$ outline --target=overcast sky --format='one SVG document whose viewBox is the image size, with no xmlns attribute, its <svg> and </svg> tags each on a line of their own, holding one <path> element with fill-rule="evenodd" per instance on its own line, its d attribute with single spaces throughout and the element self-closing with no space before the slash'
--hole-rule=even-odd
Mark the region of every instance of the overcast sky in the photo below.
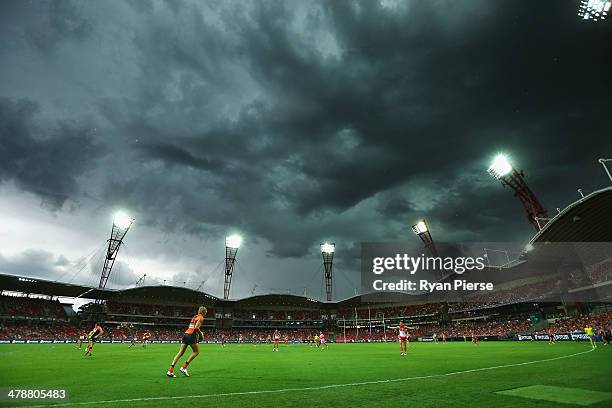
<svg viewBox="0 0 612 408">
<path fill-rule="evenodd" d="M 326 240 L 337 242 L 336 299 L 353 295 L 359 270 L 359 242 L 416 239 L 408 227 L 423 216 L 429 221 L 435 240 L 528 241 L 534 232 L 511 193 L 489 178 L 485 170 L 494 154 L 506 151 L 551 214 L 578 198 L 576 188 L 591 191 L 609 184 L 596 158 L 611 156 L 612 20 L 585 23 L 576 16 L 578 1 L 551 2 L 509 1 L 235 1 L 14 1 L 0 2 L 0 272 L 95 284 L 101 271 L 101 249 L 110 232 L 113 211 L 124 209 L 136 218 L 111 280 L 111 287 L 130 285 L 146 272 L 149 282 L 183 283 L 221 296 L 225 234 L 243 234 L 231 297 L 270 292 L 297 292 L 320 298 L 323 290 L 319 243 Z"/>
</svg>

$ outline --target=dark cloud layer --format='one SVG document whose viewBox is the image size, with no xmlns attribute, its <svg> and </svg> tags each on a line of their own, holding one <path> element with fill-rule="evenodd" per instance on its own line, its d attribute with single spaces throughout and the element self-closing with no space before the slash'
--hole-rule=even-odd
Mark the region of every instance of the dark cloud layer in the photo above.
<svg viewBox="0 0 612 408">
<path fill-rule="evenodd" d="M 40 95 L 24 98 L 19 83 L 0 88 L 0 179 L 16 181 L 23 189 L 37 193 L 42 185 L 77 201 L 81 185 L 94 186 L 110 205 L 130 208 L 143 224 L 174 233 L 219 237 L 231 230 L 240 231 L 275 258 L 312 257 L 320 240 L 333 239 L 346 249 L 344 264 L 353 267 L 359 241 L 407 238 L 411 221 L 427 216 L 439 240 L 469 239 L 494 241 L 527 240 L 532 232 L 517 202 L 484 172 L 492 155 L 506 150 L 551 212 L 576 198 L 575 188 L 594 189 L 606 183 L 595 160 L 611 152 L 609 125 L 612 56 L 605 46 L 612 24 L 588 24 L 576 18 L 575 5 L 509 1 L 311 2 L 223 2 L 43 3 L 5 2 L 5 22 L 12 17 L 20 24 L 8 24 L 1 32 L 4 45 L 28 38 L 34 57 L 3 68 L 15 72 L 31 64 L 46 64 L 56 71 L 61 60 L 95 46 L 96 54 L 78 72 L 79 82 L 62 79 L 66 94 L 55 99 L 86 101 L 87 111 L 70 117 L 54 111 L 51 126 L 37 124 L 36 112 L 50 108 Z M 18 49 L 9 47 L 0 56 L 6 62 Z M 27 81 L 28 77 L 14 72 L 9 77 Z M 77 117 L 94 117 L 85 124 Z"/>
<path fill-rule="evenodd" d="M 78 178 L 95 166 L 95 159 L 102 154 L 85 125 L 60 119 L 50 127 L 42 128 L 36 124 L 36 116 L 39 106 L 30 100 L 16 100 L 0 97 L 0 181 L 14 181 L 22 188 L 40 195 L 47 204 L 54 208 L 60 207 L 66 200 L 79 193 Z"/>
</svg>

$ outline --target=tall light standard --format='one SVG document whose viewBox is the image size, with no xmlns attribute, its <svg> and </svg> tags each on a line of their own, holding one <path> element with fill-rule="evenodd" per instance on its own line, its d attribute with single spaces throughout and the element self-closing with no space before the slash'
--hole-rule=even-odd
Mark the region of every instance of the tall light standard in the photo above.
<svg viewBox="0 0 612 408">
<path fill-rule="evenodd" d="M 234 235 L 226 237 L 225 242 L 225 247 L 226 251 L 225 258 L 225 266 L 224 293 L 224 299 L 228 300 L 230 291 L 232 278 L 236 255 L 240 246 L 242 242 L 242 238 L 237 235 Z"/>
<path fill-rule="evenodd" d="M 332 280 L 333 258 L 335 250 L 335 243 L 321 243 L 320 246 L 321 251 L 323 260 L 325 279 L 326 295 L 327 301 L 332 301 Z"/>
<path fill-rule="evenodd" d="M 504 187 L 508 186 L 514 191 L 514 195 L 518 198 L 526 213 L 529 223 L 538 231 L 548 222 L 549 218 L 548 214 L 535 195 L 528 186 L 524 179 L 524 174 L 522 170 L 518 171 L 514 169 L 509 160 L 504 154 L 497 154 L 488 169 L 488 173 L 494 178 L 500 181 Z M 541 220 L 544 224 L 539 224 Z"/>
<path fill-rule="evenodd" d="M 422 240 L 425 246 L 430 252 L 432 256 L 438 256 L 436 247 L 431 235 L 428 225 L 425 220 L 421 220 L 412 226 L 413 232 Z"/>
<path fill-rule="evenodd" d="M 134 221 L 135 220 L 121 210 L 114 215 L 110 238 L 108 240 L 108 245 L 99 285 L 99 289 L 104 289 L 110 276 L 115 261 L 119 250 L 124 238 Z"/>
</svg>

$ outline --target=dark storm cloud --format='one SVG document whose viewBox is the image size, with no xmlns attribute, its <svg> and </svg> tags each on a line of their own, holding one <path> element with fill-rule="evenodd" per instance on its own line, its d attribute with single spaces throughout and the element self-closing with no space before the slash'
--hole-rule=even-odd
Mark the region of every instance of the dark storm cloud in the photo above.
<svg viewBox="0 0 612 408">
<path fill-rule="evenodd" d="M 9 19 L 13 20 L 17 19 L 24 23 L 21 32 L 15 34 L 14 40 L 23 40 L 44 52 L 52 51 L 64 41 L 83 41 L 89 37 L 93 28 L 92 21 L 82 14 L 83 3 L 71 0 L 43 0 L 27 3 L 27 9 L 21 1 L 7 1 L 2 4 L 3 15 L 0 19 L 7 25 Z"/>
<path fill-rule="evenodd" d="M 32 136 L 35 109 L 3 101 L 3 134 L 25 134 L 24 139 L 1 138 L 0 177 L 33 192 L 43 184 L 68 196 L 79 194 L 79 180 L 96 186 L 106 202 L 135 211 L 141 223 L 165 231 L 218 238 L 230 231 L 239 231 L 274 257 L 318 257 L 318 243 L 328 239 L 337 241 L 339 261 L 354 269 L 360 241 L 410 238 L 410 224 L 427 217 L 437 240 L 527 240 L 533 232 L 514 197 L 485 174 L 490 157 L 504 149 L 518 167 L 525 170 L 531 186 L 551 212 L 576 198 L 575 188 L 596 189 L 606 182 L 595 160 L 612 150 L 606 117 L 612 107 L 610 98 L 612 57 L 604 45 L 612 30 L 611 24 L 588 24 L 576 18 L 576 5 L 508 1 L 316 2 L 260 2 L 68 3 L 40 15 L 40 8 L 14 7 L 24 26 L 2 31 L 4 38 L 36 38 L 36 30 L 28 29 L 42 20 L 41 30 L 49 32 L 49 45 L 34 43 L 36 49 L 97 50 L 80 72 L 102 69 L 81 82 L 87 85 L 85 98 L 96 111 L 104 137 L 79 131 L 87 127 L 74 122 L 65 130 L 65 117 L 60 115 L 48 139 Z M 69 157 L 60 180 L 49 167 L 30 170 L 51 153 Z M 96 142 L 110 151 L 96 163 Z M 86 177 L 92 165 L 98 178 Z M 45 50 L 40 60 L 53 59 Z M 48 66 L 58 71 L 58 60 Z"/>
<path fill-rule="evenodd" d="M 145 145 L 139 149 L 152 158 L 206 170 L 207 188 L 199 195 L 177 193 L 181 200 L 176 210 L 211 224 L 238 224 L 250 233 L 273 242 L 272 253 L 279 256 L 303 256 L 316 237 L 310 224 L 321 214 L 331 219 L 386 190 L 397 189 L 411 198 L 387 202 L 384 196 L 376 198 L 380 216 L 430 217 L 450 231 L 454 229 L 474 238 L 492 234 L 487 239 L 513 239 L 505 225 L 509 208 L 519 226 L 524 222 L 521 212 L 490 183 L 474 183 L 472 163 L 479 162 L 483 178 L 488 158 L 502 148 L 515 153 L 519 165 L 528 166 L 538 188 L 543 169 L 561 165 L 577 170 L 606 146 L 602 120 L 592 120 L 610 107 L 605 93 L 610 59 L 597 40 L 600 34 L 572 19 L 563 8 L 540 10 L 550 16 L 544 25 L 535 10 L 512 3 L 470 3 L 455 14 L 441 12 L 439 5 L 427 2 L 410 3 L 391 10 L 373 2 L 343 2 L 319 3 L 297 9 L 286 3 L 261 2 L 232 15 L 234 31 L 228 34 L 196 13 L 185 19 L 182 31 L 168 34 L 168 23 L 160 14 L 149 17 L 149 25 L 138 34 L 136 44 L 142 55 L 146 73 L 159 87 L 147 86 L 142 99 L 142 108 L 159 110 L 182 121 L 201 121 L 200 130 L 188 129 L 178 137 L 184 150 L 170 144 Z M 224 83 L 226 97 L 239 83 L 252 84 L 258 91 L 249 103 L 238 104 L 233 119 L 226 119 L 204 103 L 198 113 L 193 112 L 194 101 L 209 101 Z M 186 97 L 177 103 L 162 99 L 150 100 L 145 95 L 162 95 L 173 70 L 190 73 L 176 82 Z M 419 198 L 402 186 L 419 175 L 430 175 L 427 211 L 418 211 Z M 263 214 L 275 214 L 279 203 L 295 227 L 286 232 L 258 219 Z M 228 209 L 224 217 L 216 208 L 204 215 L 191 210 L 190 199 L 207 200 L 210 194 L 224 199 L 210 204 Z M 577 148 L 581 160 L 564 155 L 579 135 L 578 121 L 585 124 L 590 142 Z M 573 187 L 547 185 L 545 196 L 566 203 Z M 329 33 L 329 44 L 313 41 L 317 32 Z M 363 237 L 384 238 L 364 224 Z M 154 119 L 140 118 L 153 128 L 165 127 Z M 345 224 L 335 234 L 348 238 Z M 237 65 L 247 68 L 247 74 L 231 69 Z M 489 199 L 496 199 L 496 205 L 482 205 Z M 152 63 L 163 55 L 164 65 Z M 585 49 L 591 61 L 585 64 Z M 582 80 L 568 81 L 569 75 Z"/>
<path fill-rule="evenodd" d="M 89 129 L 84 128 L 80 124 L 60 120 L 51 127 L 36 125 L 36 115 L 39 109 L 37 104 L 28 100 L 16 100 L 0 97 L 0 181 L 13 181 L 22 188 L 40 195 L 51 208 L 61 207 L 64 202 L 79 191 L 78 178 L 95 165 L 94 161 L 100 154 L 100 149 L 95 143 Z"/>
</svg>

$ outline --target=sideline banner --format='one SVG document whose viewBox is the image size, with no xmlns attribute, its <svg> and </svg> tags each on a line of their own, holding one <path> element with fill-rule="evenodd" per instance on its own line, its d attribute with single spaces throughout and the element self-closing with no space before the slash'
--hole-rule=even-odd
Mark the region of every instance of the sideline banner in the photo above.
<svg viewBox="0 0 612 408">
<path fill-rule="evenodd" d="M 589 337 L 584 333 L 559 333 L 554 335 L 555 340 L 567 341 L 584 340 L 589 340 Z M 549 341 L 549 334 L 544 334 L 533 333 L 531 334 L 521 334 L 517 335 L 516 339 L 520 341 Z M 596 335 L 596 339 L 598 338 Z"/>
</svg>

